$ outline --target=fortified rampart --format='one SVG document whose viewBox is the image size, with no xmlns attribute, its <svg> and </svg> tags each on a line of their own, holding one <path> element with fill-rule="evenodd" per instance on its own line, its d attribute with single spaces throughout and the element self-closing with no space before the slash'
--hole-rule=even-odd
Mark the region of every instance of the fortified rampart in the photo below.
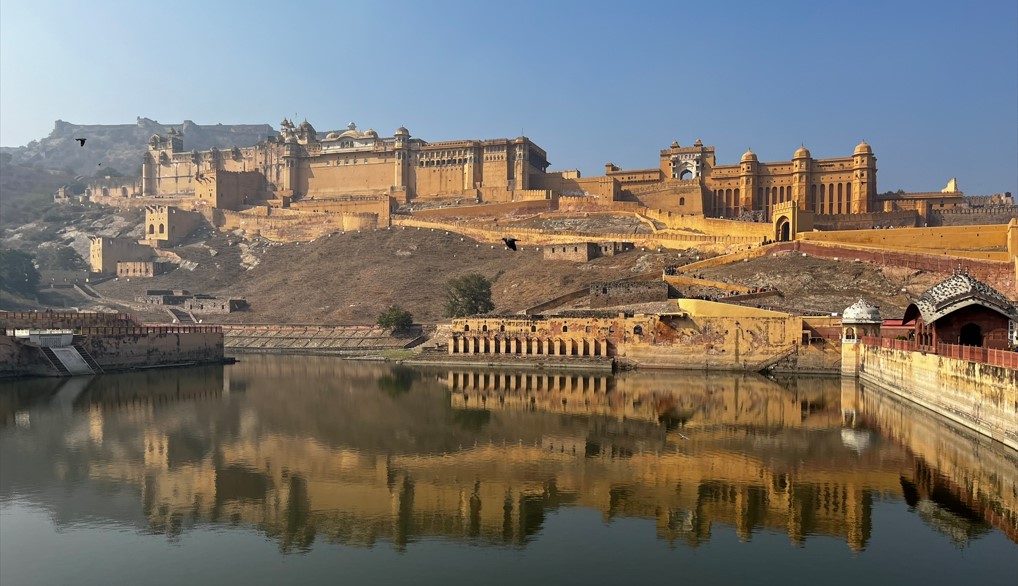
<svg viewBox="0 0 1018 586">
<path fill-rule="evenodd" d="M 1005 224 L 992 225 L 946 227 L 879 229 L 844 231 L 812 232 L 801 233 L 798 237 L 802 241 L 825 242 L 879 248 L 887 250 L 923 250 L 930 254 L 940 254 L 997 260 L 1009 260 L 1007 242 L 1009 226 Z"/>
<path fill-rule="evenodd" d="M 995 205 L 991 206 L 967 208 L 937 209 L 931 209 L 927 215 L 927 221 L 930 226 L 947 226 L 1001 224 L 1007 224 L 1012 218 L 1018 218 L 1018 206 L 1012 205 Z"/>
<path fill-rule="evenodd" d="M 779 243 L 766 248 L 765 254 L 774 254 L 784 251 L 795 251 L 821 258 L 830 258 L 838 260 L 868 262 L 881 266 L 900 267 L 936 273 L 949 274 L 959 269 L 963 269 L 969 274 L 1001 291 L 1017 293 L 1014 266 L 1010 262 L 940 255 L 933 253 L 898 251 L 885 251 L 878 248 L 859 247 L 835 243 L 797 241 L 790 243 Z"/>
<path fill-rule="evenodd" d="M 828 231 L 843 230 L 859 230 L 870 229 L 880 226 L 884 227 L 893 226 L 898 228 L 918 226 L 922 224 L 921 216 L 914 210 L 900 210 L 887 212 L 873 212 L 850 214 L 815 214 L 814 219 L 814 225 L 816 229 Z"/>
<path fill-rule="evenodd" d="M 487 204 L 424 209 L 413 212 L 413 217 L 428 220 L 435 220 L 461 218 L 497 217 L 505 215 L 520 213 L 528 214 L 546 211 L 552 209 L 554 202 L 552 198 Z"/>
<path fill-rule="evenodd" d="M 484 242 L 496 242 L 505 237 L 513 237 L 522 241 L 517 245 L 526 246 L 560 244 L 567 244 L 580 241 L 599 242 L 608 241 L 631 242 L 640 247 L 663 247 L 677 249 L 684 249 L 694 246 L 748 246 L 759 244 L 761 240 L 754 237 L 732 237 L 703 235 L 688 233 L 647 234 L 631 233 L 613 233 L 579 234 L 577 232 L 500 226 L 466 226 L 454 223 L 430 222 L 409 218 L 393 220 L 393 225 L 408 228 L 421 228 L 441 230 L 457 233 Z"/>
<path fill-rule="evenodd" d="M 346 230 L 348 226 L 358 229 L 372 229 L 377 227 L 377 217 L 373 214 L 349 213 L 351 212 L 320 214 L 297 210 L 261 207 L 239 212 L 216 209 L 211 212 L 212 222 L 223 231 L 242 230 L 249 236 L 259 236 L 278 242 L 309 241 L 326 236 L 331 233 Z"/>
</svg>

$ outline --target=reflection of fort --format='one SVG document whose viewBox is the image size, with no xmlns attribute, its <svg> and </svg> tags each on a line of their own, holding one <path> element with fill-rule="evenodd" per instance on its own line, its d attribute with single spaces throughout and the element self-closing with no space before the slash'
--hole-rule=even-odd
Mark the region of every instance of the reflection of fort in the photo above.
<svg viewBox="0 0 1018 586">
<path fill-rule="evenodd" d="M 358 364 L 316 358 L 253 356 L 228 369 L 231 388 L 245 391 L 213 394 L 156 403 L 152 409 L 116 408 L 122 390 L 87 393 L 72 422 L 34 407 L 30 428 L 7 426 L 0 433 L 27 433 L 37 448 L 30 454 L 18 450 L 16 442 L 1 442 L 5 496 L 15 470 L 32 470 L 33 482 L 62 483 L 79 469 L 96 486 L 134 487 L 149 529 L 174 535 L 195 523 L 241 523 L 275 537 L 284 551 L 309 547 L 316 539 L 363 546 L 386 540 L 401 549 L 416 539 L 437 536 L 495 544 L 524 544 L 542 530 L 545 516 L 560 506 L 580 506 L 601 511 L 605 518 L 635 517 L 655 520 L 659 538 L 693 546 L 708 542 L 718 527 L 732 527 L 744 540 L 761 531 L 784 532 L 797 544 L 817 534 L 843 538 L 852 549 L 864 548 L 871 536 L 874 501 L 914 489 L 925 496 L 931 474 L 971 480 L 947 485 L 947 490 L 976 486 L 989 507 L 972 512 L 1003 511 L 1013 523 L 1015 507 L 999 491 L 1014 489 L 1013 483 L 998 487 L 979 475 L 993 470 L 994 462 L 979 463 L 970 446 L 957 445 L 949 462 L 929 460 L 917 467 L 917 446 L 888 441 L 864 427 L 842 428 L 839 379 L 820 379 L 782 384 L 758 377 L 640 373 L 618 377 L 500 372 L 453 372 Z M 919 501 L 936 505 L 923 514 L 939 520 L 938 503 L 920 495 Z M 162 381 L 171 396 L 177 382 Z M 292 385 L 299 372 L 305 384 Z M 78 507 L 73 499 L 59 506 Z"/>
</svg>

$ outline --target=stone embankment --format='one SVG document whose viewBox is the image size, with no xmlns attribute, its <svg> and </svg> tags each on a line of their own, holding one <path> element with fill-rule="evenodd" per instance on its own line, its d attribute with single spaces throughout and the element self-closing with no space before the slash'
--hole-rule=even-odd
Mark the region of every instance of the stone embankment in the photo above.
<svg viewBox="0 0 1018 586">
<path fill-rule="evenodd" d="M 423 342 L 423 335 L 416 333 L 406 337 L 395 337 L 387 330 L 378 327 L 366 326 L 269 325 L 223 325 L 225 350 L 232 352 L 329 354 L 359 356 L 403 350 Z"/>
</svg>

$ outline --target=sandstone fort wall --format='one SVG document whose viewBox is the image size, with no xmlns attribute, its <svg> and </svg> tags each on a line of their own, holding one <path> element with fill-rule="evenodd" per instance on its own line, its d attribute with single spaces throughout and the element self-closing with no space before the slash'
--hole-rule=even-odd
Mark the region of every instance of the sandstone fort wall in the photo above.
<svg viewBox="0 0 1018 586">
<path fill-rule="evenodd" d="M 862 344 L 859 377 L 865 383 L 871 383 L 921 405 L 939 414 L 1018 450 L 1018 370 L 919 352 Z"/>
</svg>

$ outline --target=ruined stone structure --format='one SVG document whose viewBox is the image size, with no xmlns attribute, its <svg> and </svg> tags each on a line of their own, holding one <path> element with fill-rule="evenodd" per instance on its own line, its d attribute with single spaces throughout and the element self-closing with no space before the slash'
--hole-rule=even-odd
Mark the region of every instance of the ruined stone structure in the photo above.
<svg viewBox="0 0 1018 586">
<path fill-rule="evenodd" d="M 543 251 L 545 260 L 564 260 L 576 262 L 585 262 L 603 256 L 612 256 L 632 250 L 635 245 L 630 242 L 576 242 L 578 243 L 557 244 L 546 246 Z"/>
<path fill-rule="evenodd" d="M 629 281 L 595 282 L 590 285 L 589 304 L 590 308 L 601 308 L 613 306 L 663 301 L 668 300 L 669 284 L 662 280 L 654 280 L 650 281 Z"/>
<path fill-rule="evenodd" d="M 134 240 L 125 238 L 113 238 L 98 236 L 90 236 L 90 252 L 89 256 L 90 270 L 95 273 L 108 274 L 117 274 L 117 263 L 123 262 L 149 260 L 152 255 L 152 250 Z"/>
<path fill-rule="evenodd" d="M 552 245 L 544 247 L 544 258 L 548 260 L 563 260 L 575 262 L 586 262 L 598 256 L 598 244 L 591 242 L 579 242 L 568 244 Z"/>
<path fill-rule="evenodd" d="M 145 238 L 157 246 L 164 243 L 172 245 L 177 243 L 197 228 L 203 222 L 200 214 L 171 206 L 146 206 L 145 213 Z"/>
<path fill-rule="evenodd" d="M 158 263 L 151 261 L 119 261 L 116 266 L 116 275 L 119 277 L 150 278 L 162 272 L 162 268 L 165 263 Z"/>
<path fill-rule="evenodd" d="M 197 295 L 183 301 L 183 308 L 194 313 L 221 314 L 226 314 L 246 309 L 248 306 L 247 300 L 236 298 L 228 298 L 205 295 Z"/>
</svg>

